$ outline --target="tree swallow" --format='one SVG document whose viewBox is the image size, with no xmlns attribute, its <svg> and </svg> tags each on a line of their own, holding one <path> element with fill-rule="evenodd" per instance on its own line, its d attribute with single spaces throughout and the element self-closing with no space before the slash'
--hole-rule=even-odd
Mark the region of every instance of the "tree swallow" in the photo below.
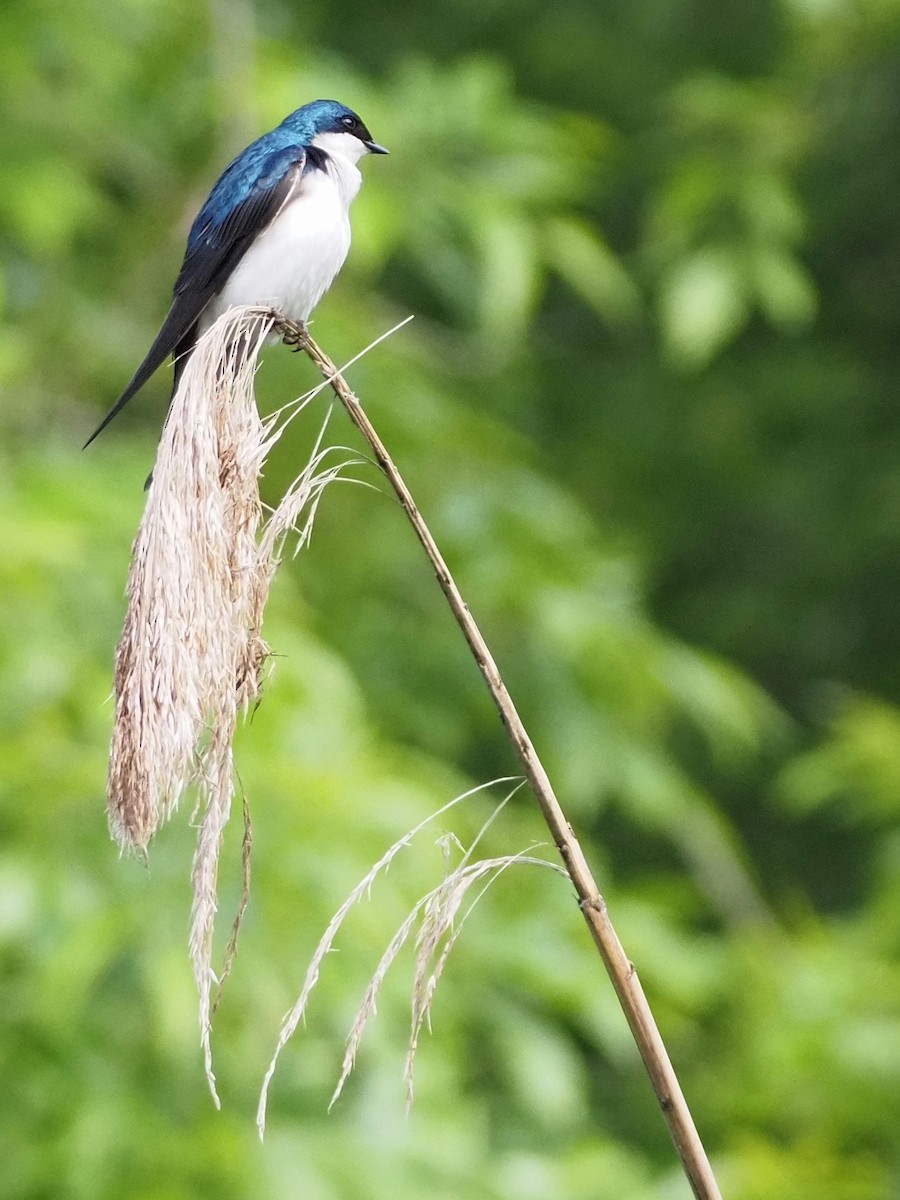
<svg viewBox="0 0 900 1200">
<path fill-rule="evenodd" d="M 336 100 L 316 100 L 289 114 L 279 126 L 248 146 L 223 172 L 191 228 L 183 265 L 176 281 L 172 305 L 148 353 L 119 399 L 85 445 L 89 445 L 171 354 L 175 360 L 175 385 L 198 338 L 230 307 L 248 305 L 272 307 L 293 322 L 303 325 L 338 273 L 348 253 L 351 237 L 348 210 L 363 181 L 356 164 L 365 153 L 388 154 L 386 149 L 375 142 L 357 114 Z"/>
</svg>

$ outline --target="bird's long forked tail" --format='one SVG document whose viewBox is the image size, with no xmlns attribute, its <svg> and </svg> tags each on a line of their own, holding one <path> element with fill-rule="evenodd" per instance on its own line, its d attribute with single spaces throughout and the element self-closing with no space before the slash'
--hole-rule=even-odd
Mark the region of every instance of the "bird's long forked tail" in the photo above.
<svg viewBox="0 0 900 1200">
<path fill-rule="evenodd" d="M 146 380 L 146 378 L 137 383 L 133 380 L 119 398 L 81 448 L 86 450 L 115 417 L 135 394 Z"/>
<path fill-rule="evenodd" d="M 177 310 L 177 306 L 173 305 L 144 360 L 119 398 L 84 444 L 84 450 L 93 442 L 166 360 L 171 355 L 175 361 L 175 373 L 173 385 L 173 395 L 187 359 L 196 342 L 196 316 L 187 330 L 183 330 L 183 312 Z"/>
</svg>

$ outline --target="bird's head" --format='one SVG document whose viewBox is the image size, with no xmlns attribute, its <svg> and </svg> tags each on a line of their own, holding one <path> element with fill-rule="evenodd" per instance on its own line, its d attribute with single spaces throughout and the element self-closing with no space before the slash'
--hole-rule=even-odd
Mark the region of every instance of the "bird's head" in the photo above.
<svg viewBox="0 0 900 1200">
<path fill-rule="evenodd" d="M 355 112 L 337 101 L 320 99 L 305 105 L 285 119 L 284 123 L 297 131 L 306 143 L 324 150 L 328 153 L 341 155 L 354 163 L 366 153 L 387 154 L 388 150 L 374 141 L 365 124 Z"/>
</svg>

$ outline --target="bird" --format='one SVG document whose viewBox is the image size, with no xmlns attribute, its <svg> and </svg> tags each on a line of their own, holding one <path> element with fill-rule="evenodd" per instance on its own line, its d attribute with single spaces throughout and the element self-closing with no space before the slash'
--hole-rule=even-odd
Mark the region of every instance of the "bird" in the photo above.
<svg viewBox="0 0 900 1200">
<path fill-rule="evenodd" d="M 302 328 L 344 264 L 351 243 L 349 209 L 363 182 L 357 163 L 366 154 L 389 154 L 385 147 L 375 142 L 359 115 L 337 100 L 318 99 L 302 106 L 243 150 L 223 171 L 191 227 L 183 263 L 174 286 L 172 304 L 151 347 L 121 395 L 84 446 L 88 447 L 170 356 L 175 360 L 174 394 L 185 365 L 199 337 L 229 308 L 246 305 L 271 307 L 295 327 Z"/>
</svg>

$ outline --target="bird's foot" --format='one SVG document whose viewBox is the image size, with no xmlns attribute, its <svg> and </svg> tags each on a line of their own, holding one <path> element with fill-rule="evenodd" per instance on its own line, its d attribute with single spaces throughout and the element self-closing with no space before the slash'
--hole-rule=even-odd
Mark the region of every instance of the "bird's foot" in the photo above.
<svg viewBox="0 0 900 1200">
<path fill-rule="evenodd" d="M 285 318 L 279 321 L 275 328 L 280 335 L 284 344 L 294 348 L 295 352 L 303 350 L 307 344 L 309 335 L 304 322 L 290 320 Z"/>
</svg>

